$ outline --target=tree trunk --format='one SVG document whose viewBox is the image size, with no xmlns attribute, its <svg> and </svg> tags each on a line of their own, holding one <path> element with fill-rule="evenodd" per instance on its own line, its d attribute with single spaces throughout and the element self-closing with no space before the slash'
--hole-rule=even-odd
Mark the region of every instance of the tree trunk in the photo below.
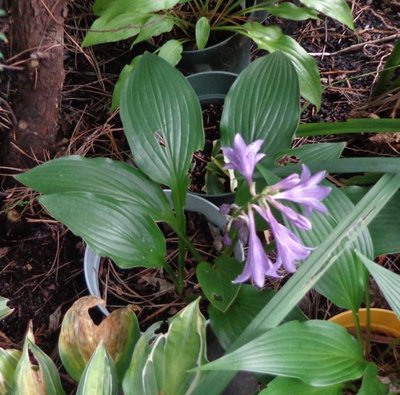
<svg viewBox="0 0 400 395">
<path fill-rule="evenodd" d="M 17 123 L 9 138 L 9 142 L 5 156 L 5 161 L 8 166 L 24 168 L 29 167 L 51 156 L 55 144 L 61 95 L 64 78 L 64 67 L 63 56 L 64 20 L 67 0 L 12 0 L 12 13 L 13 19 L 11 35 L 12 50 L 14 54 L 20 54 L 17 60 L 26 59 L 24 71 L 18 72 L 15 76 L 13 84 L 17 95 L 14 99 L 14 104 L 13 108 Z"/>
</svg>

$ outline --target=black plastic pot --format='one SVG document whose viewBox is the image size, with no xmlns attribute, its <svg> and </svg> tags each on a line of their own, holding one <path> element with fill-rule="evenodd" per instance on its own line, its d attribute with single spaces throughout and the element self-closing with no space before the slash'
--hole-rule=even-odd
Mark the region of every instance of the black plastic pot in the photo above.
<svg viewBox="0 0 400 395">
<path fill-rule="evenodd" d="M 233 73 L 221 71 L 212 71 L 208 72 L 204 72 L 191 75 L 187 77 L 187 79 L 196 93 L 199 99 L 201 104 L 223 104 L 227 93 L 237 77 L 237 75 Z M 216 195 L 196 193 L 195 194 L 204 198 L 219 207 L 224 203 L 229 204 L 233 203 L 235 198 L 234 193 L 214 194 Z"/>
<path fill-rule="evenodd" d="M 185 50 L 182 54 L 182 58 L 177 67 L 185 74 L 189 74 L 215 70 L 226 71 L 238 73 L 244 69 L 250 62 L 250 54 L 251 40 L 243 35 L 236 33 L 219 43 L 205 48 L 201 50 Z M 255 12 L 249 16 L 249 20 L 255 20 L 260 21 L 266 17 L 266 13 L 262 12 Z M 246 7 L 259 4 L 264 0 L 246 0 Z"/>
</svg>

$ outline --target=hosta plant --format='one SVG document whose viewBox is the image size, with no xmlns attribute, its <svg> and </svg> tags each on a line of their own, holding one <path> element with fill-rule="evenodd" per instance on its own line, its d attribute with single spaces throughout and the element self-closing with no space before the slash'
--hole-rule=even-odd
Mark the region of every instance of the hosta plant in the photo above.
<svg viewBox="0 0 400 395">
<path fill-rule="evenodd" d="M 393 309 L 398 313 L 398 275 L 377 267 L 372 261 L 377 255 L 400 250 L 398 237 L 388 239 L 386 233 L 400 234 L 394 208 L 399 204 L 399 159 L 376 161 L 374 172 L 385 173 L 371 188 L 354 191 L 337 187 L 326 179 L 324 164 L 334 162 L 338 168 L 346 169 L 346 161 L 339 158 L 343 144 L 311 144 L 292 150 L 291 145 L 298 126 L 300 97 L 296 73 L 289 59 L 283 53 L 274 53 L 258 60 L 243 71 L 228 94 L 221 122 L 221 145 L 227 168 L 234 172 L 239 183 L 234 204 L 220 208 L 228 217 L 224 249 L 214 262 L 203 262 L 186 234 L 184 208 L 193 153 L 203 145 L 204 135 L 198 99 L 186 80 L 177 70 L 155 55 L 145 54 L 135 70 L 130 74 L 122 94 L 121 116 L 136 166 L 101 158 L 64 157 L 48 162 L 16 177 L 20 181 L 41 193 L 38 201 L 57 219 L 64 222 L 98 254 L 111 257 L 120 268 L 140 266 L 160 268 L 179 294 L 185 295 L 185 257 L 189 252 L 197 262 L 196 274 L 202 291 L 200 296 L 207 297 L 210 326 L 227 352 L 225 357 L 209 364 L 205 360 L 204 320 L 198 309 L 198 301 L 192 303 L 171 320 L 167 334 L 160 334 L 152 327 L 129 345 L 133 351 L 128 370 L 124 351 L 114 353 L 109 341 L 88 323 L 87 328 L 96 334 L 94 341 L 74 341 L 82 335 L 70 319 L 80 319 L 80 315 L 67 315 L 68 336 L 62 334 L 60 344 L 62 359 L 75 379 L 96 383 L 114 394 L 116 379 L 126 393 L 145 394 L 220 394 L 236 370 L 247 370 L 279 377 L 272 388 L 286 388 L 290 384 L 316 392 L 321 388 L 328 393 L 343 393 L 347 382 L 363 377 L 369 380 L 375 371 L 366 361 L 359 341 L 335 324 L 316 320 L 305 321 L 295 307 L 310 289 L 314 288 L 340 307 L 352 310 L 356 318 L 367 289 L 367 269 L 376 278 Z M 166 222 L 174 229 L 179 239 L 179 262 L 168 262 L 165 256 L 165 239 L 158 226 L 158 222 Z M 278 293 L 263 288 L 267 276 L 280 277 L 287 273 L 294 273 Z M 239 240 L 249 247 L 247 257 L 243 263 L 229 256 L 233 245 Z M 301 163 L 295 166 L 277 166 L 282 155 L 296 156 Z M 363 160 L 355 159 L 351 172 L 363 172 Z M 99 369 L 109 372 L 110 378 L 92 378 Z M 160 185 L 168 186 L 172 191 L 169 203 Z M 91 387 L 80 383 L 80 391 Z M 124 345 L 129 338 L 121 334 Z"/>
<path fill-rule="evenodd" d="M 113 0 L 96 0 L 93 6 L 93 11 L 97 17 L 83 41 L 83 46 L 87 46 L 127 39 L 132 40 L 133 45 L 173 31 L 179 31 L 179 37 L 168 41 L 159 49 L 160 55 L 175 65 L 180 61 L 182 50 L 187 42 L 193 42 L 199 50 L 206 47 L 213 34 L 222 32 L 237 33 L 248 37 L 256 43 L 258 47 L 269 52 L 282 51 L 290 58 L 299 76 L 301 95 L 319 108 L 322 90 L 315 60 L 292 38 L 282 32 L 281 28 L 275 25 L 266 25 L 247 18 L 254 12 L 263 11 L 288 20 L 297 20 L 317 19 L 319 13 L 332 17 L 350 28 L 354 28 L 353 21 L 350 9 L 345 0 L 300 0 L 300 6 L 292 2 L 285 2 L 270 0 L 249 1 L 237 0 L 220 1 L 198 0 L 137 1 Z M 120 86 L 128 73 L 137 63 L 137 58 L 122 71 L 119 85 L 114 94 L 113 109 L 119 105 Z"/>
</svg>

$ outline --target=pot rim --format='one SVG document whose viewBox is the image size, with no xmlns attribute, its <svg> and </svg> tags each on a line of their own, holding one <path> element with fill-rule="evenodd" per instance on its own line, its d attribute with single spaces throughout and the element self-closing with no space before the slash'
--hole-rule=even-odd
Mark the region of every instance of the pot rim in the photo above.
<svg viewBox="0 0 400 395">
<path fill-rule="evenodd" d="M 216 205 L 201 197 L 192 193 L 188 192 L 186 205 L 189 210 L 197 212 L 204 215 L 210 222 L 222 229 L 227 222 L 227 217 L 220 213 L 219 209 Z M 101 257 L 94 252 L 89 246 L 86 246 L 84 256 L 84 275 L 86 284 L 90 295 L 101 297 L 98 273 L 99 270 Z M 245 258 L 243 246 L 240 242 L 235 246 L 234 253 L 235 257 L 240 261 L 244 261 Z M 110 313 L 106 307 L 102 306 L 98 306 L 99 310 L 106 316 L 110 315 Z M 171 201 L 171 190 L 164 190 L 169 200 Z"/>
<path fill-rule="evenodd" d="M 370 308 L 371 316 L 371 324 L 370 326 L 372 331 L 379 332 L 383 333 L 389 336 L 396 337 L 394 338 L 400 337 L 400 320 L 395 313 L 391 310 L 379 308 Z M 347 329 L 354 329 L 353 315 L 352 311 L 345 311 L 330 318 L 328 321 L 336 323 L 342 326 Z M 366 329 L 366 308 L 361 308 L 363 309 L 359 309 L 360 325 L 362 329 Z"/>
</svg>

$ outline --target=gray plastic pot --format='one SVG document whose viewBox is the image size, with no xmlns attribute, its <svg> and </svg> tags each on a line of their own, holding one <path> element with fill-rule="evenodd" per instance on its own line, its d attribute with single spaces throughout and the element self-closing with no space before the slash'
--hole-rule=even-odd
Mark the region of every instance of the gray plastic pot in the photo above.
<svg viewBox="0 0 400 395">
<path fill-rule="evenodd" d="M 185 74 L 197 73 L 206 71 L 217 70 L 227 71 L 237 73 L 243 70 L 250 62 L 250 56 L 251 40 L 240 34 L 236 33 L 223 41 L 209 47 L 199 50 L 184 50 L 182 54 L 182 58 L 177 67 Z M 263 12 L 254 12 L 249 16 L 249 20 L 255 20 L 259 21 L 265 19 L 267 13 Z M 264 0 L 246 0 L 246 8 L 256 4 L 260 4 Z"/>
<path fill-rule="evenodd" d="M 237 78 L 237 74 L 221 71 L 211 71 L 189 75 L 187 79 L 193 88 L 199 99 L 201 104 L 223 104 L 226 96 L 230 88 L 236 79 Z M 230 204 L 234 202 L 235 196 L 233 193 L 213 194 L 204 194 L 196 193 L 196 195 L 201 196 L 219 207 L 220 206 L 225 203 Z"/>
<path fill-rule="evenodd" d="M 202 214 L 206 217 L 208 221 L 221 229 L 227 224 L 227 218 L 219 212 L 218 207 L 201 197 L 191 193 L 188 193 L 186 203 L 186 210 L 196 212 Z M 99 277 L 98 275 L 101 257 L 94 252 L 88 245 L 85 250 L 84 259 L 84 275 L 88 290 L 91 295 L 101 297 L 101 294 L 99 284 Z M 240 261 L 245 260 L 243 247 L 241 244 L 237 244 L 234 250 L 234 256 Z M 97 306 L 107 317 L 110 313 L 106 308 L 102 306 Z M 165 191 L 168 198 L 170 198 L 171 193 L 170 189 Z"/>
</svg>

